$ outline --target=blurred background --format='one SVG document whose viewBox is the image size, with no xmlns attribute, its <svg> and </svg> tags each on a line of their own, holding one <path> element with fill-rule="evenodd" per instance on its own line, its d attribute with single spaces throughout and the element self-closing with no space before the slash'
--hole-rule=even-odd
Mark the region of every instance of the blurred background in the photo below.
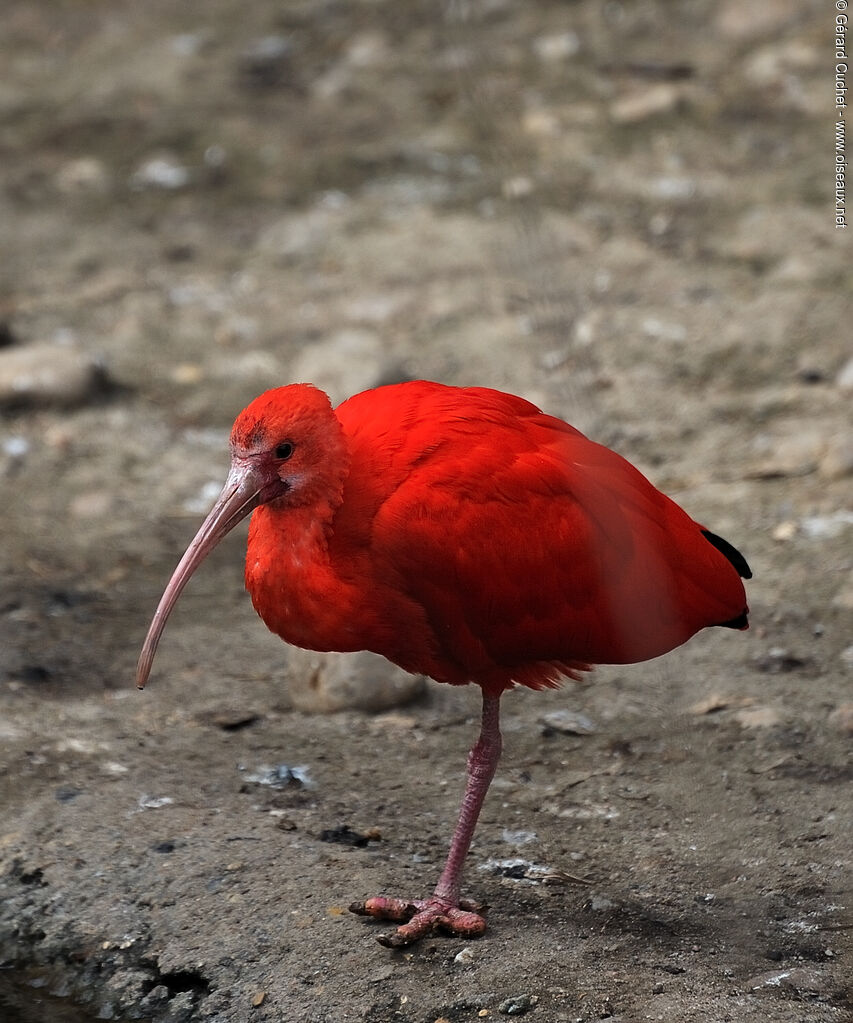
<svg viewBox="0 0 853 1023">
<path fill-rule="evenodd" d="M 46 873 L 45 842 L 89 847 L 112 812 L 116 856 L 131 765 L 168 747 L 171 771 L 206 771 L 207 735 L 240 735 L 247 705 L 252 734 L 290 712 L 281 643 L 264 632 L 242 591 L 240 541 L 224 545 L 193 581 L 164 639 L 153 696 L 128 696 L 136 652 L 165 579 L 225 479 L 228 427 L 255 394 L 288 381 L 314 381 L 336 401 L 375 384 L 420 377 L 514 390 L 620 451 L 695 515 L 743 549 L 757 573 L 750 592 L 756 626 L 742 644 L 702 638 L 630 701 L 666 729 L 674 701 L 694 707 L 701 698 L 734 737 L 732 758 L 765 742 L 766 765 L 812 741 L 830 750 L 814 757 L 839 781 L 853 725 L 849 701 L 852 477 L 849 243 L 833 222 L 832 4 L 810 0 L 738 3 L 356 0 L 352 2 L 5 0 L 0 44 L 0 724 L 5 876 L 19 897 L 21 862 Z M 6 958 L 45 961 L 80 936 L 49 931 L 52 951 L 6 921 Z M 428 698 L 427 713 L 466 713 L 468 696 L 452 691 Z M 371 734 L 345 721 L 356 761 Z M 42 904 L 28 885 L 34 929 L 45 929 Z M 810 847 L 828 872 L 841 847 Z M 467 730 L 447 741 L 461 771 Z M 810 806 L 819 798 L 792 774 L 789 785 Z M 604 669 L 600 716 L 616 698 Z M 58 799 L 62 784 L 100 798 Z M 685 672 L 699 665 L 697 691 L 683 691 Z M 83 913 L 64 874 L 70 916 Z M 150 750 L 129 753 L 142 733 Z"/>
</svg>

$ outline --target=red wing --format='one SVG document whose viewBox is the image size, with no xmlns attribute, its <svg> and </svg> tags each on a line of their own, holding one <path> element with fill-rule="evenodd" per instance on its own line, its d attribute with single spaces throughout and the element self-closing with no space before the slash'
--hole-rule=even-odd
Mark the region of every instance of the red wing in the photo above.
<svg viewBox="0 0 853 1023">
<path fill-rule="evenodd" d="M 517 681 L 527 681 L 523 666 L 548 662 L 567 664 L 634 662 L 656 656 L 680 644 L 704 626 L 730 622 L 744 613 L 746 602 L 740 578 L 725 555 L 706 539 L 700 526 L 621 457 L 541 414 L 517 424 L 491 427 L 486 445 L 473 435 L 445 440 L 441 458 L 425 458 L 378 511 L 373 529 L 373 554 L 399 575 L 400 587 L 423 607 L 442 654 L 476 679 L 515 665 Z"/>
</svg>

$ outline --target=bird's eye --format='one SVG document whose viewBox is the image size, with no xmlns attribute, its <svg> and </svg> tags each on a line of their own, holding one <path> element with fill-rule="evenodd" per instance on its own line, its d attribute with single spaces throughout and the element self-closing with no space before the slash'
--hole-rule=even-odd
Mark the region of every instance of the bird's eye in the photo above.
<svg viewBox="0 0 853 1023">
<path fill-rule="evenodd" d="M 287 460 L 292 456 L 294 449 L 294 445 L 290 442 L 282 442 L 276 447 L 274 452 L 276 459 L 283 460 Z"/>
</svg>

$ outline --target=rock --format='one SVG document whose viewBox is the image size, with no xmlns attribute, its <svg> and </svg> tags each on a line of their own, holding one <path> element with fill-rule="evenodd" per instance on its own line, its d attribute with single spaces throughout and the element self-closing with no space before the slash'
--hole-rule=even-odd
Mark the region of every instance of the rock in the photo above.
<svg viewBox="0 0 853 1023">
<path fill-rule="evenodd" d="M 853 474 L 853 435 L 845 432 L 834 435 L 827 442 L 826 447 L 818 465 L 818 474 L 825 479 L 841 479 Z"/>
<path fill-rule="evenodd" d="M 382 31 L 372 30 L 357 33 L 348 43 L 344 52 L 345 59 L 350 66 L 356 68 L 367 68 L 380 66 L 387 60 L 390 50 L 388 37 Z"/>
<path fill-rule="evenodd" d="M 802 519 L 800 523 L 800 529 L 805 536 L 811 539 L 829 539 L 837 537 L 843 534 L 847 527 L 853 525 L 853 512 L 843 509 L 824 515 L 809 516 Z"/>
<path fill-rule="evenodd" d="M 69 407 L 86 402 L 105 389 L 108 382 L 104 366 L 100 358 L 70 345 L 58 345 L 45 342 L 0 350 L 0 408 L 51 406 Z"/>
<path fill-rule="evenodd" d="M 312 383 L 327 393 L 334 405 L 353 394 L 378 385 L 386 375 L 386 366 L 381 339 L 376 332 L 365 327 L 341 329 L 327 339 L 305 347 L 290 367 L 289 376 L 294 381 Z"/>
<path fill-rule="evenodd" d="M 538 1003 L 538 996 L 534 994 L 522 994 L 505 999 L 499 1004 L 498 1009 L 499 1013 L 512 1016 L 517 1016 L 524 1015 Z"/>
<path fill-rule="evenodd" d="M 744 3 L 740 0 L 728 0 L 717 9 L 716 20 L 717 29 L 725 36 L 735 39 L 745 40 L 756 37 L 766 38 L 778 31 L 798 14 L 799 4 L 794 0 L 767 0 L 760 4 Z"/>
<path fill-rule="evenodd" d="M 104 164 L 95 157 L 80 157 L 64 164 L 57 173 L 55 181 L 58 189 L 65 194 L 73 194 L 91 192 L 105 192 L 110 184 L 110 176 Z"/>
<path fill-rule="evenodd" d="M 775 988 L 794 993 L 807 992 L 823 992 L 827 986 L 827 980 L 817 971 L 807 967 L 791 967 L 771 971 L 750 978 L 746 983 L 746 987 L 752 990 L 756 990 L 764 988 Z"/>
<path fill-rule="evenodd" d="M 774 727 L 782 721 L 778 712 L 770 707 L 749 707 L 738 711 L 733 716 L 735 721 L 746 729 Z"/>
<path fill-rule="evenodd" d="M 853 702 L 846 702 L 841 704 L 830 714 L 828 718 L 830 725 L 847 735 L 853 735 Z M 851 662 L 853 662 L 853 649 L 851 649 Z"/>
<path fill-rule="evenodd" d="M 820 65 L 820 54 L 819 49 L 800 40 L 791 40 L 780 44 L 774 44 L 761 47 L 746 60 L 744 67 L 745 76 L 757 85 L 774 87 L 781 92 L 784 88 L 786 80 L 793 74 L 811 70 Z"/>
<path fill-rule="evenodd" d="M 239 64 L 240 80 L 245 87 L 252 89 L 265 90 L 292 83 L 292 64 L 293 44 L 288 38 L 280 35 L 268 35 L 254 40 L 242 54 Z"/>
<path fill-rule="evenodd" d="M 170 155 L 162 155 L 149 159 L 139 166 L 132 175 L 130 181 L 131 188 L 138 191 L 149 189 L 178 190 L 187 186 L 191 180 L 189 170 Z"/>
<path fill-rule="evenodd" d="M 732 697 L 718 693 L 712 693 L 707 697 L 691 705 L 688 709 L 689 713 L 699 716 L 702 716 L 718 712 L 727 708 L 732 704 Z"/>
<path fill-rule="evenodd" d="M 833 606 L 841 608 L 845 610 L 853 610 L 853 577 L 847 579 L 834 596 L 832 602 Z M 849 650 L 853 651 L 852 646 Z"/>
<path fill-rule="evenodd" d="M 791 520 L 785 520 L 774 527 L 771 534 L 774 540 L 784 542 L 793 539 L 797 533 L 797 525 L 795 521 Z"/>
<path fill-rule="evenodd" d="M 789 478 L 808 475 L 816 471 L 825 448 L 825 439 L 820 432 L 803 428 L 798 435 L 782 436 L 761 436 L 756 439 L 754 445 L 757 449 L 763 449 L 760 457 L 745 469 L 745 478 L 758 479 L 768 479 Z"/>
<path fill-rule="evenodd" d="M 541 722 L 545 730 L 556 731 L 564 734 L 583 735 L 594 734 L 597 730 L 596 726 L 589 717 L 581 713 L 568 710 L 557 710 L 544 715 Z"/>
<path fill-rule="evenodd" d="M 533 50 L 539 59 L 547 63 L 560 63 L 576 55 L 580 49 L 580 40 L 577 34 L 571 31 L 542 35 L 533 40 Z"/>
<path fill-rule="evenodd" d="M 295 708 L 302 711 L 328 713 L 342 710 L 381 711 L 407 703 L 421 695 L 425 686 L 425 677 L 408 674 L 378 655 L 365 651 L 344 654 L 315 652 L 292 648 L 288 657 L 288 689 Z"/>
<path fill-rule="evenodd" d="M 681 89 L 670 83 L 657 83 L 646 88 L 634 91 L 613 101 L 610 107 L 610 115 L 615 122 L 625 124 L 638 122 L 653 116 L 668 113 L 676 107 L 681 96 Z"/>
<path fill-rule="evenodd" d="M 835 381 L 836 386 L 843 392 L 853 392 L 853 357 L 845 363 L 838 374 Z"/>
</svg>

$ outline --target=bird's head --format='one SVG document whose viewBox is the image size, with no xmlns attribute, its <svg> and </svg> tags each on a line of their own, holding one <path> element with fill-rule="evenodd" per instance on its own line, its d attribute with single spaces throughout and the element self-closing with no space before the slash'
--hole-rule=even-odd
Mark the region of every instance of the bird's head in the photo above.
<svg viewBox="0 0 853 1023">
<path fill-rule="evenodd" d="M 230 440 L 231 466 L 222 492 L 185 552 L 164 591 L 150 626 L 137 665 L 136 685 L 141 689 L 146 683 L 160 637 L 174 605 L 192 574 L 214 547 L 241 521 L 261 505 L 270 504 L 282 508 L 330 505 L 339 500 L 348 465 L 346 440 L 326 394 L 311 385 L 293 384 L 265 392 L 240 413 L 232 428 Z"/>
</svg>

